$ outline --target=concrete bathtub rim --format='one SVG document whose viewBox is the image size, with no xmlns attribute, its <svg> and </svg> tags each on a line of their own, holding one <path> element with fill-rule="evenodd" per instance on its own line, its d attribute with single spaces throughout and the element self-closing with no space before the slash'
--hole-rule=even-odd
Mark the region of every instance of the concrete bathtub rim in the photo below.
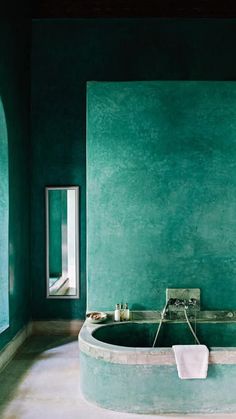
<svg viewBox="0 0 236 419">
<path fill-rule="evenodd" d="M 91 334 L 99 328 L 113 325 L 116 326 L 116 323 L 100 324 L 93 325 L 86 320 L 78 336 L 79 342 L 79 350 L 91 357 L 104 360 L 105 362 L 130 365 L 176 365 L 173 349 L 169 347 L 160 347 L 156 348 L 148 347 L 143 348 L 139 347 L 127 347 L 109 344 L 98 340 Z M 236 364 L 236 347 L 210 347 L 209 360 L 209 364 L 219 364 L 232 365 Z M 138 321 L 133 321 L 129 322 L 132 324 L 143 323 Z"/>
</svg>

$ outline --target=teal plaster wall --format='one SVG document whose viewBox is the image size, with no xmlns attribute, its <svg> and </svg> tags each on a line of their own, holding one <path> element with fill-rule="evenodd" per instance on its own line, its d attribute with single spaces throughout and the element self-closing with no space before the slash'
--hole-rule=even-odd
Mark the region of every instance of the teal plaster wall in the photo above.
<svg viewBox="0 0 236 419">
<path fill-rule="evenodd" d="M 61 276 L 62 272 L 62 190 L 56 190 L 52 191 L 48 190 L 49 214 L 49 272 L 51 276 Z"/>
<path fill-rule="evenodd" d="M 29 242 L 30 238 L 29 229 L 29 135 L 29 76 L 30 22 L 25 20 L 13 21 L 1 19 L 0 30 L 0 94 L 5 113 L 8 142 L 9 180 L 9 328 L 0 335 L 0 349 L 8 343 L 12 338 L 27 322 L 30 316 L 29 309 L 30 288 L 29 275 Z"/>
<path fill-rule="evenodd" d="M 88 309 L 112 310 L 117 301 L 127 301 L 134 307 L 139 305 L 146 309 L 157 309 L 164 305 L 166 288 L 201 288 L 204 309 L 227 309 L 236 307 L 235 285 L 236 269 L 236 146 L 236 82 L 164 82 L 92 83 L 88 85 L 87 126 L 87 207 Z"/>
<path fill-rule="evenodd" d="M 0 187 L 0 261 L 0 333 L 7 327 L 9 326 L 9 277 L 8 273 L 9 259 L 8 255 L 9 245 L 9 236 L 8 232 L 9 228 L 9 184 L 8 161 L 8 142 L 6 122 L 4 108 L 0 96 L 0 180 L 1 178 Z"/>
<path fill-rule="evenodd" d="M 86 84 L 88 80 L 106 81 L 147 80 L 234 80 L 236 76 L 236 55 L 232 52 L 235 48 L 235 39 L 236 21 L 232 19 L 195 19 L 115 19 L 111 20 L 95 19 L 51 20 L 34 20 L 32 26 L 32 165 L 34 169 L 32 175 L 32 213 L 31 236 L 32 240 L 31 273 L 33 284 L 32 314 L 34 318 L 83 318 L 85 313 L 86 233 L 86 222 L 85 218 L 86 206 L 86 154 L 85 150 L 86 124 Z M 45 221 L 44 186 L 49 185 L 64 185 L 72 184 L 81 186 L 80 225 L 81 229 L 80 238 L 80 300 L 55 301 L 46 300 L 45 261 Z M 99 298 L 95 304 L 100 305 Z"/>
</svg>

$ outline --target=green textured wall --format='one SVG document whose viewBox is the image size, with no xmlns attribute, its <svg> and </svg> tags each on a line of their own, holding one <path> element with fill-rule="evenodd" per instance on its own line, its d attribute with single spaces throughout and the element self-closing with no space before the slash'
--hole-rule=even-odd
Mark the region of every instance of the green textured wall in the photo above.
<svg viewBox="0 0 236 419">
<path fill-rule="evenodd" d="M 0 93 L 5 113 L 8 142 L 9 180 L 9 315 L 9 328 L 0 335 L 0 350 L 25 324 L 29 318 L 29 303 L 30 293 L 29 270 L 29 243 L 30 239 L 29 226 L 29 169 L 28 165 L 29 159 L 29 63 L 30 37 L 30 22 L 25 20 L 11 21 L 1 19 L 0 30 Z"/>
<path fill-rule="evenodd" d="M 236 91 L 236 82 L 158 82 L 98 83 L 90 82 L 88 86 L 87 125 L 87 207 L 88 309 L 112 310 L 116 302 L 128 301 L 132 307 L 142 307 L 146 309 L 157 309 L 164 305 L 166 288 L 200 288 L 202 293 L 202 304 L 205 309 L 227 309 L 236 307 L 235 285 L 236 265 Z"/>
<path fill-rule="evenodd" d="M 9 184 L 8 161 L 8 142 L 6 122 L 5 113 L 1 98 L 0 96 L 0 180 L 1 178 L 0 187 L 0 261 L 0 334 L 9 324 L 9 290 L 8 292 L 9 284 L 9 277 L 8 272 L 9 263 L 8 259 L 9 243 L 9 233 L 8 235 L 9 227 Z"/>
<path fill-rule="evenodd" d="M 48 190 L 49 214 L 49 272 L 51 276 L 57 276 L 62 274 L 62 190 L 56 190 L 52 191 Z"/>
<path fill-rule="evenodd" d="M 32 216 L 31 235 L 32 239 L 31 272 L 33 284 L 33 299 L 32 310 L 34 318 L 72 318 L 83 318 L 85 312 L 86 232 L 85 210 L 86 206 L 86 181 L 85 177 L 86 157 L 85 149 L 86 125 L 86 81 L 91 80 L 106 81 L 149 80 L 234 80 L 236 76 L 236 55 L 232 52 L 235 48 L 235 39 L 236 21 L 232 19 L 176 19 L 103 19 L 95 19 L 52 20 L 33 20 L 32 31 L 32 165 L 34 169 L 32 175 Z M 80 245 L 80 274 L 81 284 L 79 300 L 53 301 L 45 299 L 46 293 L 44 187 L 48 185 L 64 185 L 72 184 L 81 186 Z"/>
</svg>

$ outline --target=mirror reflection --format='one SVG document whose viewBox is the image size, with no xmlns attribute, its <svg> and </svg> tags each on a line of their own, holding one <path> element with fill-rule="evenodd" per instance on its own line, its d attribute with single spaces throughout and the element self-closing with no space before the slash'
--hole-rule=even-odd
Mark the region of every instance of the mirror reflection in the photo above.
<svg viewBox="0 0 236 419">
<path fill-rule="evenodd" d="M 46 187 L 46 206 L 47 232 L 47 298 L 54 297 L 74 298 L 79 296 L 78 275 L 78 187 Z"/>
</svg>

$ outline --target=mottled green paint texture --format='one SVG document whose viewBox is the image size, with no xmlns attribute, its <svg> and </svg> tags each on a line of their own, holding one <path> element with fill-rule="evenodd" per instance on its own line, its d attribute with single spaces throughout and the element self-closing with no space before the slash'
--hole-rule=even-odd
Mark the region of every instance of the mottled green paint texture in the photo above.
<svg viewBox="0 0 236 419">
<path fill-rule="evenodd" d="M 32 22 L 31 98 L 32 102 L 32 151 L 31 155 L 32 169 L 31 183 L 32 187 L 31 260 L 32 294 L 32 314 L 34 319 L 47 318 L 84 318 L 86 306 L 85 302 L 86 288 L 86 160 L 86 82 L 90 80 L 104 81 L 153 80 L 234 80 L 236 76 L 236 55 L 231 52 L 235 50 L 235 37 L 236 23 L 234 19 L 153 19 L 37 19 Z M 80 300 L 46 300 L 45 259 L 45 215 L 44 186 L 49 185 L 67 185 L 69 184 L 80 185 Z M 164 299 L 163 289 L 161 285 L 160 296 Z M 114 293 L 110 305 L 116 302 Z M 101 303 L 100 294 L 95 306 Z M 155 307 L 161 302 L 158 297 Z M 119 299 L 124 298 L 119 292 Z M 145 289 L 145 281 L 141 287 Z"/>
<path fill-rule="evenodd" d="M 61 276 L 62 272 L 62 192 L 67 192 L 59 190 L 50 191 L 49 189 L 48 194 L 49 209 L 48 207 L 49 215 L 48 213 L 49 219 L 49 270 L 50 276 Z"/>
<path fill-rule="evenodd" d="M 201 288 L 202 309 L 227 309 L 236 307 L 235 287 L 236 280 L 236 82 L 154 82 L 100 83 L 92 82 L 87 85 L 87 207 L 88 309 L 112 310 L 117 301 L 129 301 L 131 308 L 160 309 L 165 303 L 165 288 Z"/>
<path fill-rule="evenodd" d="M 29 81 L 30 21 L 26 20 L 12 20 L 2 19 L 0 27 L 0 94 L 5 114 L 8 143 L 9 189 L 9 247 L 8 252 L 9 268 L 4 262 L 4 275 L 7 275 L 9 294 L 9 327 L 0 336 L 0 349 L 6 345 L 29 320 L 30 316 L 30 283 L 29 278 L 30 244 L 29 222 L 30 218 L 29 205 L 29 184 L 30 180 L 29 171 L 29 110 L 30 106 Z M 1 229 L 0 235 L 4 234 L 5 239 L 6 231 Z M 8 181 L 1 179 L 1 184 Z"/>
<path fill-rule="evenodd" d="M 141 413 L 190 413 L 235 412 L 236 405 L 235 396 L 235 387 L 236 365 L 209 365 L 207 379 L 199 380 L 182 380 L 178 378 L 177 370 L 176 366 L 156 365 L 131 365 L 110 363 L 100 359 L 88 356 L 81 352 L 80 357 L 81 390 L 87 399 L 103 407 L 114 410 Z"/>
<path fill-rule="evenodd" d="M 8 258 L 9 242 L 9 237 L 8 233 L 9 227 L 9 185 L 8 162 L 8 143 L 6 122 L 4 108 L 0 96 L 0 180 L 0 233 L 0 303 L 0 334 L 9 324 L 9 282 L 8 278 L 9 268 Z"/>
</svg>

